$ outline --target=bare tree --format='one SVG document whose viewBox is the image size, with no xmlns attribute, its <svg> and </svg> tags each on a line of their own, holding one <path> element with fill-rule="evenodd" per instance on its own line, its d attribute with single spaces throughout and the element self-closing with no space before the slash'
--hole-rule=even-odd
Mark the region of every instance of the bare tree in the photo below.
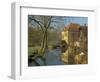
<svg viewBox="0 0 100 82">
<path fill-rule="evenodd" d="M 64 23 L 64 21 L 62 21 L 62 19 L 63 17 L 60 17 L 60 16 L 58 17 L 58 16 L 39 16 L 39 15 L 29 15 L 29 23 L 33 24 L 34 25 L 37 24 L 37 26 L 39 26 L 43 34 L 43 38 L 41 43 L 41 49 L 39 50 L 39 54 L 45 56 L 44 54 L 45 54 L 46 50 L 48 49 L 48 29 L 50 29 L 50 27 L 56 25 L 59 23 L 59 25 L 62 24 L 62 22 Z M 34 24 L 34 23 L 36 23 Z M 57 26 L 56 27 L 57 27 Z M 58 27 L 59 27 L 59 26 Z"/>
</svg>

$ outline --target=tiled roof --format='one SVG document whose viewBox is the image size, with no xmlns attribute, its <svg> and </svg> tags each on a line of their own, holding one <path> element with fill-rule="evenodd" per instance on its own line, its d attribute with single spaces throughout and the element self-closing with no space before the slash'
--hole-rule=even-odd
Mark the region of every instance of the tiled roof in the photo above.
<svg viewBox="0 0 100 82">
<path fill-rule="evenodd" d="M 66 28 L 67 30 L 72 31 L 78 31 L 80 27 L 80 25 L 75 23 L 70 23 Z"/>
</svg>

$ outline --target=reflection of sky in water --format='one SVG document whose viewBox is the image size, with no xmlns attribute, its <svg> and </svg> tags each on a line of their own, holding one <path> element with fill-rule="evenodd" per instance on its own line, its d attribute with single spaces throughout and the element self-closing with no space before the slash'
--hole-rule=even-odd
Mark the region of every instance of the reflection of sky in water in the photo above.
<svg viewBox="0 0 100 82">
<path fill-rule="evenodd" d="M 88 17 L 72 17 L 74 16 L 70 17 L 72 16 L 67 16 L 66 18 L 65 16 L 64 23 L 66 25 L 68 25 L 70 23 L 77 23 L 81 25 L 85 25 L 84 24 L 88 25 Z"/>
<path fill-rule="evenodd" d="M 46 61 L 47 65 L 63 65 L 64 63 L 60 60 L 61 50 L 57 50 L 56 49 L 49 51 L 46 56 Z"/>
</svg>

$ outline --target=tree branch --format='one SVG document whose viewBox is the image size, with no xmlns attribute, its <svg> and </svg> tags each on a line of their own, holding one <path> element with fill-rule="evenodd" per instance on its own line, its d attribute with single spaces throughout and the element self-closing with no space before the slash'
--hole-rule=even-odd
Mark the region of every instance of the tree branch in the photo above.
<svg viewBox="0 0 100 82">
<path fill-rule="evenodd" d="M 47 25 L 47 29 L 48 29 L 51 23 L 52 15 L 49 20 Z"/>
<path fill-rule="evenodd" d="M 31 18 L 31 20 L 32 20 L 38 24 L 41 28 L 42 31 L 44 32 L 43 28 L 40 22 L 34 18 Z"/>
</svg>

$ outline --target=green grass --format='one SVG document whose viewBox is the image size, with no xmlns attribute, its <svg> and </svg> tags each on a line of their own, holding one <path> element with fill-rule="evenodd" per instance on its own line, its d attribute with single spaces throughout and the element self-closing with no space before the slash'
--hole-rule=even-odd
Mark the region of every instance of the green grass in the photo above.
<svg viewBox="0 0 100 82">
<path fill-rule="evenodd" d="M 40 48 L 40 46 L 36 46 L 34 47 L 28 47 L 28 56 L 34 55 L 33 54 L 34 52 L 39 50 Z"/>
</svg>

